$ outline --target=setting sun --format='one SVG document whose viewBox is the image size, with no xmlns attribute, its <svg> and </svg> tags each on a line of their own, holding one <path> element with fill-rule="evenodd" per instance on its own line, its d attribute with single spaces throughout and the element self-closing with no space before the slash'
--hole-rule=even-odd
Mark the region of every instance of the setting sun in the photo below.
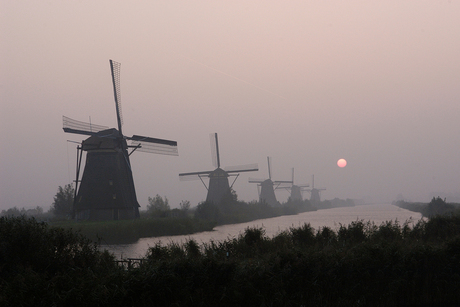
<svg viewBox="0 0 460 307">
<path fill-rule="evenodd" d="M 347 165 L 347 161 L 344 159 L 340 159 L 337 161 L 337 165 L 342 168 L 346 166 Z"/>
</svg>

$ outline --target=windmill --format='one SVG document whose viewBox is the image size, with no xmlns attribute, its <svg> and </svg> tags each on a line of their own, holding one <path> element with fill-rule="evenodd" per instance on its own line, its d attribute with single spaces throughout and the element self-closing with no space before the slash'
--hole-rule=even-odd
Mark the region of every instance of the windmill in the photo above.
<svg viewBox="0 0 460 307">
<path fill-rule="evenodd" d="M 315 188 L 314 185 L 314 175 L 312 175 L 312 188 L 305 191 L 309 191 L 311 193 L 310 198 L 310 202 L 313 204 L 317 204 L 321 202 L 320 193 L 322 191 L 327 189 L 325 188 Z"/>
<path fill-rule="evenodd" d="M 249 183 L 257 183 L 259 194 L 259 202 L 265 202 L 271 206 L 278 206 L 279 204 L 276 198 L 274 191 L 277 188 L 282 184 L 292 184 L 292 181 L 272 181 L 271 176 L 271 158 L 267 156 L 269 179 L 261 179 L 249 178 Z"/>
<path fill-rule="evenodd" d="M 110 60 L 111 73 L 114 92 L 118 129 L 79 121 L 63 116 L 63 130 L 68 133 L 73 133 L 83 135 L 90 135 L 77 148 L 76 184 L 73 208 L 73 214 L 76 219 L 104 220 L 113 219 L 130 219 L 139 217 L 139 204 L 136 196 L 130 160 L 130 155 L 136 150 L 144 152 L 169 155 L 178 155 L 177 142 L 137 135 L 129 137 L 124 136 L 122 132 L 122 123 L 120 85 L 120 63 Z M 86 161 L 81 181 L 79 179 L 83 152 L 86 152 Z M 126 144 L 128 140 L 132 141 L 130 145 Z M 127 153 L 130 147 L 131 152 Z"/>
<path fill-rule="evenodd" d="M 218 204 L 222 201 L 223 197 L 229 194 L 233 185 L 241 172 L 245 172 L 258 171 L 258 164 L 252 164 L 240 166 L 227 167 L 223 169 L 221 167 L 217 132 L 210 135 L 212 158 L 215 169 L 211 171 L 207 171 L 184 173 L 179 174 L 180 180 L 187 180 L 200 179 L 203 184 L 208 191 L 206 199 L 206 202 L 211 202 Z M 229 184 L 228 176 L 235 176 L 235 178 L 230 186 Z M 207 177 L 209 178 L 209 184 L 208 187 L 203 179 Z"/>
<path fill-rule="evenodd" d="M 294 168 L 292 168 L 292 183 L 288 184 L 281 184 L 276 188 L 280 189 L 284 189 L 290 192 L 290 199 L 293 201 L 303 201 L 302 192 L 306 191 L 305 187 L 306 188 L 310 186 L 307 184 L 295 185 L 294 182 Z"/>
</svg>

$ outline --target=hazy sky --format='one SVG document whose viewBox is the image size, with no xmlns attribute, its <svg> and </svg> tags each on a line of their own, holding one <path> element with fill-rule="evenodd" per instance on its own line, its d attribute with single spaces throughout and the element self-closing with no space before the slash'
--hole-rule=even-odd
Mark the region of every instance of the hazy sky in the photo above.
<svg viewBox="0 0 460 307">
<path fill-rule="evenodd" d="M 241 174 L 234 187 L 241 200 L 250 201 L 258 198 L 256 185 L 248 183 L 248 177 L 268 178 L 266 156 L 272 156 L 272 180 L 288 180 L 295 167 L 296 183 L 311 183 L 311 176 L 315 174 L 315 187 L 326 187 L 322 198 L 369 198 L 374 201 L 392 201 L 400 192 L 406 199 L 428 201 L 432 192 L 448 196 L 460 193 L 460 1 L 114 1 L 2 1 L 0 5 L 0 129 L 0 209 L 42 206 L 48 210 L 59 187 L 75 180 L 76 144 L 66 140 L 81 141 L 83 136 L 63 133 L 61 115 L 115 128 L 116 121 L 109 58 L 121 63 L 121 85 L 124 132 L 178 141 L 179 157 L 138 153 L 131 156 L 138 201 L 145 210 L 148 196 L 165 195 L 173 208 L 182 200 L 190 200 L 193 206 L 206 198 L 206 190 L 200 181 L 179 182 L 178 173 L 212 169 L 209 133 L 218 132 L 222 166 L 259 163 L 259 172 Z M 284 202 L 289 195 L 284 191 L 276 191 L 278 199 Z M 340 157 L 349 161 L 344 169 L 335 164 Z"/>
</svg>

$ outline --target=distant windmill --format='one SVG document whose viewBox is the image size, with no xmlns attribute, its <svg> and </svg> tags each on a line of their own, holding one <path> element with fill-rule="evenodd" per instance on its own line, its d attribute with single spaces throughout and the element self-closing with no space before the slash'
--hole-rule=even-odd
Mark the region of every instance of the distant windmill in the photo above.
<svg viewBox="0 0 460 307">
<path fill-rule="evenodd" d="M 292 179 L 291 184 L 280 184 L 277 189 L 284 189 L 290 192 L 290 199 L 293 201 L 302 201 L 303 199 L 302 192 L 307 190 L 305 188 L 309 187 L 309 185 L 307 184 L 295 185 L 294 182 L 294 168 L 292 168 Z"/>
<path fill-rule="evenodd" d="M 310 198 L 310 202 L 313 204 L 317 204 L 321 201 L 320 192 L 327 189 L 325 188 L 315 188 L 314 185 L 314 174 L 312 177 L 312 188 L 305 191 L 309 191 L 311 194 Z"/>
<path fill-rule="evenodd" d="M 249 178 L 249 183 L 257 183 L 259 194 L 259 202 L 265 202 L 271 206 L 276 206 L 280 205 L 275 196 L 274 190 L 282 184 L 292 184 L 292 181 L 272 181 L 271 176 L 271 158 L 267 156 L 269 179 L 261 179 Z"/>
<path fill-rule="evenodd" d="M 218 204 L 222 201 L 223 197 L 229 194 L 233 185 L 241 172 L 245 172 L 258 171 L 258 164 L 252 164 L 240 166 L 227 167 L 223 169 L 221 167 L 217 132 L 210 135 L 213 166 L 217 168 L 211 171 L 207 171 L 184 173 L 179 174 L 181 180 L 187 180 L 200 179 L 205 187 L 208 191 L 206 201 Z M 229 184 L 228 176 L 235 176 L 235 178 L 230 186 Z M 209 185 L 207 186 L 203 178 L 209 177 Z"/>
<path fill-rule="evenodd" d="M 136 135 L 129 137 L 122 135 L 122 124 L 120 86 L 120 63 L 110 60 L 118 129 L 82 122 L 63 116 L 63 130 L 68 133 L 72 133 L 90 136 L 77 147 L 77 165 L 75 194 L 73 208 L 73 213 L 76 219 L 106 220 L 111 219 L 130 219 L 139 217 L 139 204 L 137 200 L 129 156 L 136 150 L 152 153 L 170 155 L 178 155 L 177 142 Z M 85 167 L 80 182 L 79 178 L 83 151 L 87 152 Z M 131 145 L 127 145 L 127 140 L 131 140 Z M 133 149 L 128 155 L 128 148 Z"/>
</svg>

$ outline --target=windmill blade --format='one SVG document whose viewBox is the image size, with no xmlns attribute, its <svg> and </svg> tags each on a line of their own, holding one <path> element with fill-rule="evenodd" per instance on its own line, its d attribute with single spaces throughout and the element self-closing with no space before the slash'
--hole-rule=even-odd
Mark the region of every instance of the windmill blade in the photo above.
<svg viewBox="0 0 460 307">
<path fill-rule="evenodd" d="M 279 184 L 277 185 L 282 184 L 291 184 L 292 186 L 292 181 L 273 181 L 274 184 Z"/>
<path fill-rule="evenodd" d="M 210 136 L 211 152 L 212 158 L 212 162 L 214 167 L 219 168 L 220 166 L 220 160 L 218 144 L 218 140 L 217 133 L 211 133 Z"/>
<path fill-rule="evenodd" d="M 131 137 L 127 137 L 128 140 L 131 140 L 131 146 L 135 146 L 139 148 L 137 150 L 144 152 L 167 155 L 173 155 L 178 156 L 177 143 L 176 141 L 173 141 L 148 137 L 138 135 L 134 135 Z"/>
<path fill-rule="evenodd" d="M 249 178 L 248 181 L 250 183 L 261 183 L 265 181 L 267 179 L 253 178 Z"/>
<path fill-rule="evenodd" d="M 251 164 L 236 166 L 232 166 L 224 168 L 224 170 L 228 173 L 238 173 L 243 172 L 258 171 L 258 165 L 256 162 L 255 164 Z"/>
<path fill-rule="evenodd" d="M 277 189 L 289 189 L 293 186 L 289 183 L 281 183 L 277 185 L 276 188 Z M 276 182 L 273 183 L 276 184 Z"/>
<path fill-rule="evenodd" d="M 122 134 L 122 126 L 123 122 L 121 110 L 121 101 L 120 80 L 120 75 L 121 63 L 116 62 L 112 60 L 109 60 L 111 68 L 112 79 L 114 92 L 114 96 L 116 107 L 116 112 L 119 132 Z"/>
<path fill-rule="evenodd" d="M 187 173 L 179 174 L 179 177 L 180 181 L 189 181 L 202 179 L 204 177 L 208 177 L 210 172 L 203 172 L 203 174 L 193 173 Z"/>
<path fill-rule="evenodd" d="M 63 130 L 68 133 L 71 133 L 87 135 L 93 135 L 100 131 L 105 130 L 110 128 L 106 126 L 96 125 L 89 123 L 76 120 L 70 118 L 65 116 L 63 116 Z"/>
<path fill-rule="evenodd" d="M 271 157 L 267 157 L 268 165 L 269 179 L 271 179 Z"/>
<path fill-rule="evenodd" d="M 181 181 L 194 180 L 209 176 L 209 174 L 213 171 L 200 171 L 202 172 L 198 172 L 180 173 L 179 176 Z"/>
</svg>

